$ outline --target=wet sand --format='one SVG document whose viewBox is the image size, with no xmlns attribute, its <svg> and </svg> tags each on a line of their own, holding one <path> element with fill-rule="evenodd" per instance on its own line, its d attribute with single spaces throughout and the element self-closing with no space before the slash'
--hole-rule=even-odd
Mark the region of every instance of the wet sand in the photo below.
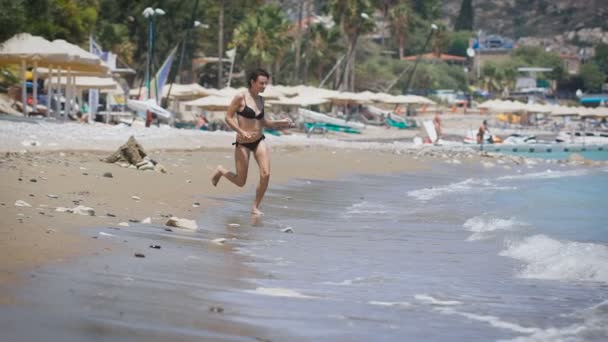
<svg viewBox="0 0 608 342">
<path fill-rule="evenodd" d="M 133 259 L 133 250 L 110 239 L 103 239 L 86 229 L 92 227 L 121 227 L 119 223 L 126 222 L 132 226 L 150 216 L 152 225 L 163 226 L 169 216 L 197 220 L 202 229 L 205 224 L 204 212 L 222 203 L 213 199 L 242 193 L 253 199 L 258 176 L 256 163 L 251 159 L 249 178 L 245 188 L 238 188 L 222 179 L 217 189 L 210 184 L 210 177 L 217 164 L 233 168 L 232 149 L 216 149 L 214 150 L 168 151 L 160 150 L 150 151 L 150 156 L 165 166 L 169 173 L 145 172 L 100 162 L 100 158 L 107 156 L 109 152 L 72 151 L 68 152 L 7 153 L 0 156 L 0 304 L 22 304 L 24 298 L 14 298 L 14 290 L 36 281 L 32 273 L 69 262 L 78 262 L 81 258 L 102 256 L 123 253 Z M 272 177 L 270 187 L 294 178 L 333 179 L 342 175 L 372 173 L 383 174 L 425 169 L 426 164 L 413 157 L 386 152 L 312 147 L 273 147 L 272 152 Z M 94 217 L 55 211 L 57 207 L 75 208 L 78 204 L 95 209 Z M 227 271 L 221 276 L 235 282 L 240 278 L 239 273 Z M 18 199 L 27 202 L 31 207 L 14 206 Z M 248 210 L 252 202 L 248 200 L 242 203 L 243 210 Z M 112 172 L 112 178 L 104 177 L 105 172 Z"/>
</svg>

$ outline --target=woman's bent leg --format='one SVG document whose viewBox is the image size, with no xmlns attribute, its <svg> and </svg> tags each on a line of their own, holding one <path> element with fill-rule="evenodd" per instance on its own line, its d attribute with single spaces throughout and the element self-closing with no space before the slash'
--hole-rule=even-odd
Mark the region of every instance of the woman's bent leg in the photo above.
<svg viewBox="0 0 608 342">
<path fill-rule="evenodd" d="M 258 146 L 254 154 L 254 156 L 259 167 L 260 180 L 258 185 L 256 189 L 256 195 L 254 203 L 252 209 L 252 213 L 258 215 L 264 215 L 259 209 L 259 207 L 266 191 L 269 183 L 270 173 L 270 153 L 264 141 L 261 141 Z"/>
<path fill-rule="evenodd" d="M 246 183 L 250 153 L 250 151 L 246 148 L 238 145 L 235 149 L 235 165 L 236 173 L 231 172 L 224 168 L 223 166 L 219 165 L 216 170 L 212 178 L 212 182 L 214 186 L 218 183 L 221 177 L 223 176 L 231 182 L 239 187 L 243 187 Z"/>
</svg>

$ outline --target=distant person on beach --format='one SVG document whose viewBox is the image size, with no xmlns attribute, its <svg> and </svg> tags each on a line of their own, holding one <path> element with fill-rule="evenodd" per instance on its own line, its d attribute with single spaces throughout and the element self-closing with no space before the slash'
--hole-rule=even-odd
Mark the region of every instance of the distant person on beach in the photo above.
<svg viewBox="0 0 608 342">
<path fill-rule="evenodd" d="M 235 162 L 236 172 L 232 172 L 219 165 L 212 177 L 212 183 L 215 187 L 222 176 L 239 187 L 243 187 L 247 179 L 249 160 L 252 152 L 259 168 L 260 178 L 251 212 L 256 215 L 263 215 L 259 208 L 269 183 L 270 175 L 270 156 L 268 147 L 264 141 L 263 128 L 280 129 L 294 127 L 294 123 L 290 119 L 280 120 L 270 120 L 264 116 L 264 101 L 260 94 L 266 89 L 270 76 L 268 72 L 262 69 L 257 69 L 250 73 L 248 80 L 248 90 L 235 96 L 227 110 L 226 123 L 237 133 L 235 145 Z"/>
<path fill-rule="evenodd" d="M 487 120 L 483 120 L 482 124 L 479 128 L 477 135 L 477 142 L 478 144 L 482 144 L 486 133 L 488 133 L 488 131 Z"/>
<path fill-rule="evenodd" d="M 441 111 L 436 111 L 435 116 L 433 120 L 433 122 L 437 136 L 437 140 L 441 139 L 442 133 L 442 126 L 441 119 L 440 114 L 441 116 Z"/>
</svg>

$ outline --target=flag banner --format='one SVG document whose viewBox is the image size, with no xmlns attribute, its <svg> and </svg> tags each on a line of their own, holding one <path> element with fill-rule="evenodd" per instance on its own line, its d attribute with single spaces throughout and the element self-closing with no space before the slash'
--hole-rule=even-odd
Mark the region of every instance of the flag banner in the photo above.
<svg viewBox="0 0 608 342">
<path fill-rule="evenodd" d="M 89 111 L 91 115 L 91 118 L 95 118 L 94 117 L 97 113 L 98 106 L 99 102 L 99 90 L 97 89 L 89 89 L 88 98 L 89 107 Z"/>
<path fill-rule="evenodd" d="M 99 44 L 94 40 L 92 36 L 90 36 L 89 39 L 89 52 L 90 52 L 98 56 L 105 62 L 107 62 L 109 53 L 108 52 L 104 52 Z"/>
<path fill-rule="evenodd" d="M 152 85 L 153 89 L 152 94 L 154 94 L 158 104 L 162 103 L 161 102 L 162 94 L 162 90 L 168 78 L 171 69 L 172 63 L 175 57 L 177 49 L 177 45 L 171 52 L 163 64 L 157 72 L 154 81 Z"/>
</svg>

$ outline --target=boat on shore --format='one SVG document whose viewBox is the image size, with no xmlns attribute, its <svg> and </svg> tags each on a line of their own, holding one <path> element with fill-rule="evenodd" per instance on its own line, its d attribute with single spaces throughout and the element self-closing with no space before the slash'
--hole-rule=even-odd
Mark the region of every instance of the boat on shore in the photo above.
<svg viewBox="0 0 608 342">
<path fill-rule="evenodd" d="M 585 132 L 577 131 L 571 132 L 561 131 L 554 140 L 558 143 L 579 144 L 587 144 L 608 145 L 608 132 Z"/>
</svg>

